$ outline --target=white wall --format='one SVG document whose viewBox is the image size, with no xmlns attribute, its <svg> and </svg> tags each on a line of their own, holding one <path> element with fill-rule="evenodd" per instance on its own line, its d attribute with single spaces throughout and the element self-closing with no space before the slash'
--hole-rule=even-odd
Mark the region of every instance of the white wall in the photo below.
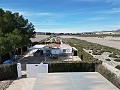
<svg viewBox="0 0 120 90">
<path fill-rule="evenodd" d="M 72 53 L 72 47 L 69 45 L 66 44 L 62 44 L 60 45 L 61 53 Z M 64 49 L 66 49 L 66 52 L 63 52 Z"/>
<path fill-rule="evenodd" d="M 22 77 L 22 74 L 21 63 L 17 63 L 17 66 L 18 78 Z"/>
<path fill-rule="evenodd" d="M 43 75 L 48 73 L 48 64 L 26 64 L 27 78 L 36 78 L 38 74 L 39 74 Z"/>
</svg>

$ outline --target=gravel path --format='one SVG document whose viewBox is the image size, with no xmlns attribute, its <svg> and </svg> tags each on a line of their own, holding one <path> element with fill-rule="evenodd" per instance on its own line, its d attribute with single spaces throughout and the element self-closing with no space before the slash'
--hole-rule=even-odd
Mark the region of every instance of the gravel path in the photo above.
<svg viewBox="0 0 120 90">
<path fill-rule="evenodd" d="M 114 38 L 110 37 L 103 38 L 91 37 L 84 37 L 70 36 L 62 36 L 60 37 L 67 38 L 75 38 L 83 40 L 94 43 L 100 44 L 106 46 L 112 47 L 120 50 L 120 40 L 119 42 L 120 38 L 120 37 L 116 38 L 112 37 Z M 114 42 L 114 40 L 115 40 L 115 41 Z M 117 42 L 117 40 L 118 40 L 118 41 Z"/>
</svg>

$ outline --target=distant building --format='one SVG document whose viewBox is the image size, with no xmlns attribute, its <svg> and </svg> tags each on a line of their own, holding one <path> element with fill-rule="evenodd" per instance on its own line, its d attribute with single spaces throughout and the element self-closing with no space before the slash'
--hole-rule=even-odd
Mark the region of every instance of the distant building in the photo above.
<svg viewBox="0 0 120 90">
<path fill-rule="evenodd" d="M 42 51 L 42 54 L 47 55 L 68 55 L 72 53 L 72 47 L 68 44 L 49 44 L 47 45 L 36 45 L 30 48 L 30 50 L 35 49 L 37 49 L 39 52 L 40 54 Z"/>
<path fill-rule="evenodd" d="M 72 53 L 72 47 L 70 45 L 66 44 L 48 44 L 50 45 L 46 45 L 43 50 L 45 51 L 43 51 L 45 55 L 46 54 L 58 55 L 61 54 L 68 54 Z"/>
</svg>

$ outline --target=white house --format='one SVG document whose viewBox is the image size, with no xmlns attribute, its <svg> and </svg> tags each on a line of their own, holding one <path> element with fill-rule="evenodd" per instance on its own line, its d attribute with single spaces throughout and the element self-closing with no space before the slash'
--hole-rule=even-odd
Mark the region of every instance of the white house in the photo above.
<svg viewBox="0 0 120 90">
<path fill-rule="evenodd" d="M 61 44 L 60 47 L 61 53 L 65 53 L 68 54 L 72 53 L 72 47 L 70 45 L 66 44 Z"/>
<path fill-rule="evenodd" d="M 43 54 L 49 55 L 53 54 L 52 55 L 67 54 L 71 54 L 72 52 L 72 47 L 70 45 L 66 44 L 51 44 L 47 45 L 36 45 L 29 49 L 36 49 L 41 51 L 42 53 L 43 51 Z"/>
</svg>

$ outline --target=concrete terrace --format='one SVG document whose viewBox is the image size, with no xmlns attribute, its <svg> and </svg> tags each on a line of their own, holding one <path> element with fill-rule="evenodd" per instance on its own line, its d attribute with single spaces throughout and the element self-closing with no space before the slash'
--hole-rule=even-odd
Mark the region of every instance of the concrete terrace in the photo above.
<svg viewBox="0 0 120 90">
<path fill-rule="evenodd" d="M 40 75 L 39 74 L 36 80 L 36 82 L 34 86 L 33 90 L 54 90 L 52 89 L 57 90 L 120 90 L 118 89 L 111 83 L 101 75 L 99 73 L 95 72 L 84 72 L 72 73 L 68 72 L 70 73 L 50 73 L 42 76 Z"/>
</svg>

